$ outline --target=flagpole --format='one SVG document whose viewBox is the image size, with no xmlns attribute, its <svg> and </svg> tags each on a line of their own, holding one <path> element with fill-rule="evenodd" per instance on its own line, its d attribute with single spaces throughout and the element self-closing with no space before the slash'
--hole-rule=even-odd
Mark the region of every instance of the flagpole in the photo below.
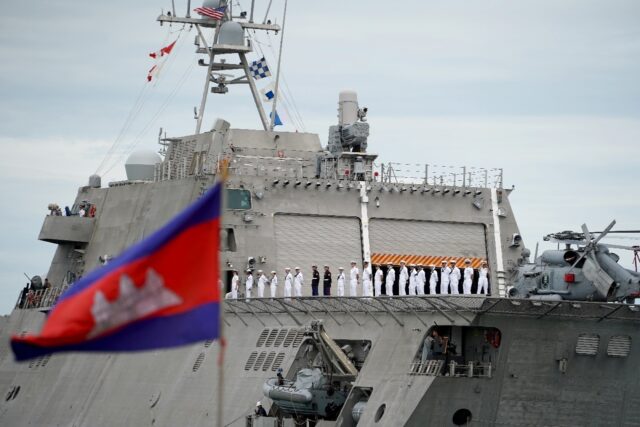
<svg viewBox="0 0 640 427">
<path fill-rule="evenodd" d="M 283 22 L 281 31 L 278 61 L 276 77 L 275 88 L 275 93 L 272 107 L 272 111 L 270 121 L 270 130 L 273 131 L 275 125 L 276 115 L 276 110 L 277 102 L 279 94 L 279 79 L 280 75 L 282 54 L 284 35 L 287 8 L 288 0 L 285 0 L 284 10 L 283 15 Z"/>
<path fill-rule="evenodd" d="M 218 378 L 217 391 L 218 395 L 217 426 L 223 427 L 224 423 L 223 411 L 224 405 L 224 359 L 226 348 L 226 340 L 224 332 L 225 318 L 224 310 L 226 289 L 224 285 L 224 280 L 219 280 L 216 286 L 220 286 L 219 317 L 218 315 L 219 340 L 218 369 Z M 228 159 L 223 159 L 219 165 L 219 178 L 221 182 L 221 204 L 220 225 L 224 225 L 224 219 L 226 207 L 226 188 L 225 186 L 228 175 Z M 219 278 L 222 276 L 223 268 L 222 258 L 218 250 Z"/>
</svg>

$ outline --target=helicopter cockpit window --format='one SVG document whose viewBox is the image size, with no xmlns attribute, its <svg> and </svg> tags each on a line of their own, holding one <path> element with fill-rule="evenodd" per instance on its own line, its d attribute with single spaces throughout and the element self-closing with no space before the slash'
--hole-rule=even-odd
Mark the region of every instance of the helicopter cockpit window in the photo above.
<svg viewBox="0 0 640 427">
<path fill-rule="evenodd" d="M 252 208 L 251 192 L 247 190 L 241 189 L 226 189 L 226 203 L 227 209 L 236 210 L 248 210 Z"/>
</svg>

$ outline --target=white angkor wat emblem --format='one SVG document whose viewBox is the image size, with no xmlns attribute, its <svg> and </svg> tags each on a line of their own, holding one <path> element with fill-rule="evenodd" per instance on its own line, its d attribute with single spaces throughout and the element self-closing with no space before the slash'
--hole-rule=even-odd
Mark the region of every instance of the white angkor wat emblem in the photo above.
<svg viewBox="0 0 640 427">
<path fill-rule="evenodd" d="M 92 338 L 106 331 L 126 324 L 162 309 L 182 303 L 182 299 L 172 291 L 164 286 L 163 278 L 152 269 L 147 269 L 145 284 L 138 289 L 129 276 L 123 274 L 120 278 L 118 299 L 110 303 L 101 291 L 96 292 L 91 310 L 95 323 L 94 327 L 86 338 Z"/>
</svg>

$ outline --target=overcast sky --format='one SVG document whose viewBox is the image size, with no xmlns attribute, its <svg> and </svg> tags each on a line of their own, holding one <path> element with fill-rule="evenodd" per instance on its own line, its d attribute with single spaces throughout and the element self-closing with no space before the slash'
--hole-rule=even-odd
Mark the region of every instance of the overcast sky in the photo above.
<svg viewBox="0 0 640 427">
<path fill-rule="evenodd" d="M 303 118 L 297 129 L 318 133 L 325 144 L 328 126 L 335 124 L 337 93 L 346 88 L 357 90 L 362 105 L 368 106 L 371 133 L 369 149 L 386 161 L 504 168 L 505 186 L 516 186 L 510 199 L 525 241 L 533 249 L 544 233 L 577 228 L 585 221 L 592 229 L 602 229 L 615 217 L 619 229 L 639 229 L 640 72 L 640 1 L 587 1 L 424 1 L 390 2 L 354 0 L 346 2 L 290 0 L 282 69 L 292 99 L 287 110 L 280 110 L 288 130 L 295 130 L 294 109 Z M 0 313 L 9 313 L 28 275 L 47 273 L 55 245 L 36 240 L 49 202 L 71 205 L 77 190 L 98 167 L 120 132 L 134 104 L 140 106 L 116 153 L 107 160 L 103 182 L 124 178 L 124 158 L 133 148 L 157 149 L 156 136 L 161 125 L 171 137 L 194 132 L 193 107 L 199 103 L 205 69 L 194 65 L 193 29 L 157 25 L 155 18 L 171 1 L 52 2 L 37 0 L 33 2 L 5 2 L 0 19 L 0 194 L 3 205 L 0 215 Z M 246 87 L 232 87 L 229 95 L 212 95 L 206 113 L 205 130 L 220 116 L 240 128 L 258 128 L 260 124 Z M 180 37 L 157 83 L 144 89 L 146 73 L 153 63 L 147 54 Z M 273 51 L 278 49 L 276 36 L 261 37 L 259 45 L 274 67 Z M 281 23 L 282 1 L 275 0 L 270 17 Z M 640 234 L 610 241 L 620 244 L 639 244 Z M 621 253 L 624 264 L 630 265 L 631 253 Z M 266 1 L 258 1 L 261 20 Z M 135 104 L 142 90 L 143 104 Z"/>
</svg>

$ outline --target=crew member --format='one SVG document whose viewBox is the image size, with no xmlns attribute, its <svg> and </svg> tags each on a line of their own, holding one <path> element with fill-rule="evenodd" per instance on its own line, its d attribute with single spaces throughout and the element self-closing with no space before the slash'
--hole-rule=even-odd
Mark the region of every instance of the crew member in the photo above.
<svg viewBox="0 0 640 427">
<path fill-rule="evenodd" d="M 478 283 L 477 294 L 488 294 L 488 269 L 487 262 L 483 261 L 479 270 L 479 276 Z"/>
<path fill-rule="evenodd" d="M 231 298 L 233 299 L 237 299 L 238 297 L 239 279 L 238 271 L 234 269 L 233 274 L 231 281 Z"/>
<path fill-rule="evenodd" d="M 464 262 L 465 264 L 464 274 L 463 289 L 463 294 L 467 295 L 471 294 L 471 290 L 474 272 L 473 268 L 471 266 L 471 260 L 466 258 Z"/>
<path fill-rule="evenodd" d="M 442 357 L 444 349 L 444 342 L 442 338 L 436 329 L 433 329 L 430 335 L 428 335 L 424 341 L 422 353 L 421 358 L 423 364 L 427 361 L 425 360 L 439 359 Z"/>
<path fill-rule="evenodd" d="M 362 295 L 365 296 L 372 296 L 372 286 L 371 281 L 372 273 L 371 268 L 368 261 L 364 261 L 363 272 L 363 290 Z"/>
<path fill-rule="evenodd" d="M 339 267 L 339 273 L 337 277 L 337 296 L 342 297 L 344 296 L 345 290 L 345 278 L 344 269 L 343 267 Z"/>
<path fill-rule="evenodd" d="M 290 267 L 286 267 L 285 270 L 285 277 L 284 294 L 285 298 L 290 298 L 292 294 L 292 284 L 294 280 L 291 271 Z"/>
<path fill-rule="evenodd" d="M 443 260 L 442 263 L 441 271 L 440 290 L 440 294 L 445 295 L 449 293 L 449 286 L 451 270 L 448 266 L 446 260 Z"/>
<path fill-rule="evenodd" d="M 456 266 L 457 262 L 452 259 L 449 264 L 450 264 L 451 273 L 450 274 L 450 284 L 451 294 L 459 294 L 459 283 L 461 276 L 460 269 Z"/>
<path fill-rule="evenodd" d="M 350 294 L 349 296 L 353 297 L 357 296 L 357 287 L 360 277 L 359 273 L 359 269 L 357 268 L 356 263 L 355 261 L 351 261 L 350 280 Z"/>
<path fill-rule="evenodd" d="M 277 287 L 278 283 L 277 272 L 275 271 L 271 271 L 271 275 L 272 275 L 270 282 L 270 292 L 271 298 L 275 298 L 277 295 Z"/>
<path fill-rule="evenodd" d="M 406 266 L 406 262 L 403 260 L 401 260 L 400 263 L 399 282 L 398 287 L 399 291 L 398 295 L 402 296 L 406 295 L 406 289 L 407 281 L 409 277 L 408 270 Z"/>
<path fill-rule="evenodd" d="M 416 266 L 412 264 L 411 266 L 410 264 L 411 271 L 410 269 L 409 286 L 409 295 L 414 296 L 416 295 L 417 279 L 417 271 L 415 267 Z"/>
<path fill-rule="evenodd" d="M 330 296 L 331 293 L 332 277 L 329 266 L 328 265 L 324 265 L 323 287 L 323 295 L 326 296 Z"/>
<path fill-rule="evenodd" d="M 295 270 L 296 274 L 294 280 L 294 293 L 296 297 L 301 297 L 302 295 L 302 287 L 304 283 L 304 280 L 302 272 L 301 272 L 299 267 L 295 267 Z"/>
<path fill-rule="evenodd" d="M 266 411 L 263 407 L 260 401 L 259 400 L 256 404 L 256 406 L 255 413 L 256 417 L 264 416 L 266 417 L 267 415 Z"/>
<path fill-rule="evenodd" d="M 374 277 L 374 287 L 375 292 L 374 296 L 377 297 L 381 296 L 381 291 L 383 279 L 383 273 L 381 264 L 376 266 L 376 271 Z"/>
<path fill-rule="evenodd" d="M 263 272 L 262 270 L 258 270 L 258 297 L 263 299 L 264 295 L 264 291 L 266 283 L 268 280 L 266 276 Z"/>
<path fill-rule="evenodd" d="M 436 294 L 436 288 L 438 281 L 438 273 L 436 269 L 435 265 L 430 265 L 431 271 L 429 282 L 429 292 L 432 296 Z"/>
<path fill-rule="evenodd" d="M 416 280 L 417 288 L 417 294 L 420 295 L 424 295 L 425 293 L 425 289 L 426 277 L 424 269 L 422 265 L 418 265 L 418 272 Z"/>
<path fill-rule="evenodd" d="M 245 283 L 246 296 L 246 300 L 249 301 L 251 297 L 251 291 L 253 287 L 254 280 L 251 269 L 246 270 L 247 275 Z"/>
<path fill-rule="evenodd" d="M 393 288 L 395 280 L 395 276 L 396 276 L 395 270 L 392 264 L 388 264 L 387 269 L 387 273 L 385 283 L 385 291 L 387 296 L 393 296 Z"/>
<path fill-rule="evenodd" d="M 313 271 L 311 274 L 311 294 L 315 297 L 319 296 L 318 295 L 318 287 L 320 284 L 320 273 L 318 270 L 318 266 L 314 264 L 310 267 Z"/>
</svg>

